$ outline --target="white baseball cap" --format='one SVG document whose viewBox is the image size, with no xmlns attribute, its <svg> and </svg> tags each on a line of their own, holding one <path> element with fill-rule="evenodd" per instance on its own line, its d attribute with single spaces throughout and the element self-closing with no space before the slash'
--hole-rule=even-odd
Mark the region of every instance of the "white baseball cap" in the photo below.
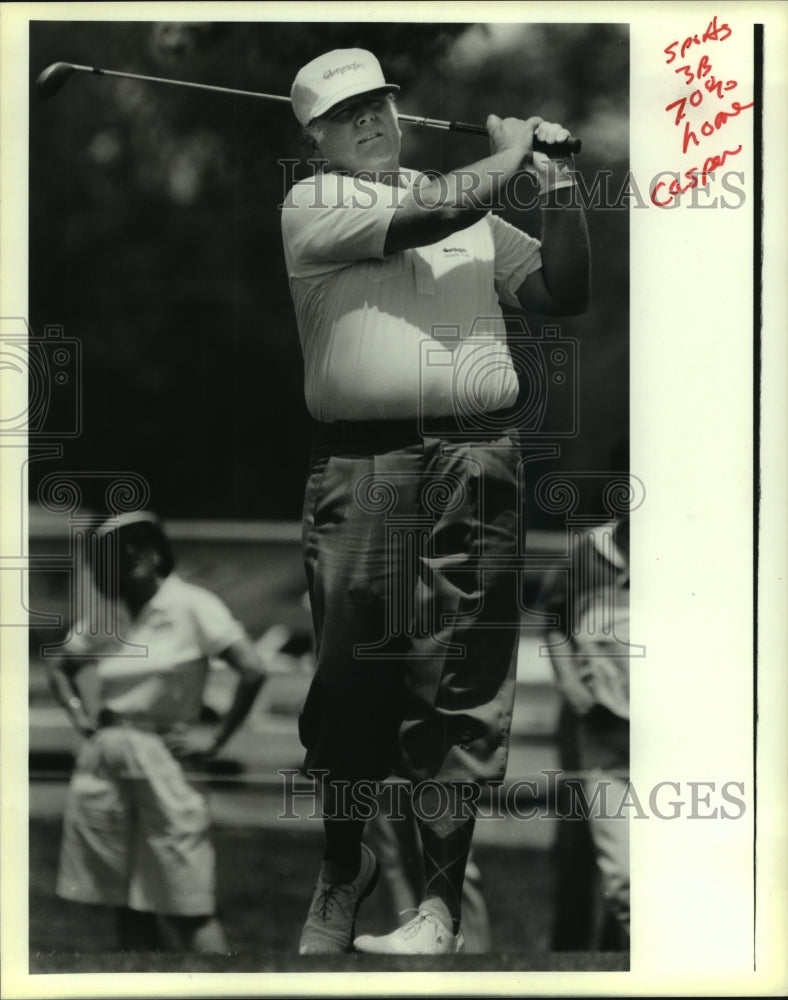
<svg viewBox="0 0 788 1000">
<path fill-rule="evenodd" d="M 294 113 L 301 124 L 306 125 L 313 119 L 321 116 L 344 99 L 375 90 L 399 91 L 399 86 L 387 83 L 377 58 L 369 51 L 355 48 L 333 50 L 318 57 L 301 68 L 295 78 L 290 95 Z"/>
<path fill-rule="evenodd" d="M 157 516 L 151 512 L 146 510 L 135 510 L 126 512 L 107 518 L 98 528 L 96 533 L 99 537 L 103 537 L 110 533 L 132 525 L 144 523 L 151 525 L 162 531 L 160 522 Z"/>
</svg>

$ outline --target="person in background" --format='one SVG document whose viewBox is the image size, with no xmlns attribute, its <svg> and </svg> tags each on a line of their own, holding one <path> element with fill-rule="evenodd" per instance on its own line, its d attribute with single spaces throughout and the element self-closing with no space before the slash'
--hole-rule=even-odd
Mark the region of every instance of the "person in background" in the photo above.
<svg viewBox="0 0 788 1000">
<path fill-rule="evenodd" d="M 189 772 L 221 749 L 248 714 L 265 678 L 264 664 L 243 628 L 217 596 L 177 576 L 171 546 L 155 514 L 137 510 L 108 520 L 98 529 L 92 576 L 116 625 L 109 634 L 90 634 L 88 621 L 76 624 L 61 656 L 47 668 L 52 692 L 84 739 L 67 795 L 56 892 L 64 899 L 115 908 L 120 950 L 183 950 L 226 954 L 228 944 L 216 914 L 214 849 L 209 838 L 209 815 L 206 797 L 189 779 Z M 209 659 L 220 656 L 239 676 L 234 696 L 227 713 L 209 728 L 199 726 Z M 97 710 L 89 713 L 80 690 L 79 674 L 89 664 L 95 665 Z"/>
<path fill-rule="evenodd" d="M 627 950 L 630 936 L 629 828 L 626 815 L 615 815 L 625 795 L 629 774 L 629 519 L 625 516 L 582 533 L 572 548 L 569 574 L 559 568 L 546 575 L 538 603 L 539 609 L 556 617 L 557 624 L 547 627 L 545 638 L 563 701 L 558 733 L 562 769 L 581 787 L 590 809 L 577 808 L 578 798 L 564 781 L 558 805 L 562 817 L 556 846 L 558 879 L 554 949 L 559 950 Z"/>
</svg>

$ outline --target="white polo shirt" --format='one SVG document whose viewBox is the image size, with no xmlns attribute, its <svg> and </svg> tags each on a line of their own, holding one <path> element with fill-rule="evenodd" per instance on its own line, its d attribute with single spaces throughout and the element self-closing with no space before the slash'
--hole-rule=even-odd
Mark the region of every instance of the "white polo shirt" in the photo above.
<svg viewBox="0 0 788 1000">
<path fill-rule="evenodd" d="M 63 650 L 67 654 L 96 661 L 98 707 L 109 709 L 123 718 L 152 724 L 164 731 L 176 723 L 194 723 L 198 721 L 210 658 L 223 652 L 246 633 L 219 597 L 203 588 L 186 582 L 171 573 L 136 618 L 131 619 L 122 603 L 117 606 L 117 629 L 110 634 L 91 635 L 82 621 Z"/>
<path fill-rule="evenodd" d="M 293 186 L 281 211 L 284 252 L 305 363 L 305 397 L 310 414 L 320 422 L 446 416 L 491 412 L 515 403 L 519 384 L 506 343 L 506 330 L 498 298 L 519 309 L 516 293 L 528 274 L 541 268 L 540 242 L 490 213 L 475 224 L 432 245 L 410 249 L 385 258 L 384 246 L 389 224 L 402 196 L 419 176 L 415 171 L 401 170 L 402 188 L 334 173 L 318 174 Z"/>
</svg>

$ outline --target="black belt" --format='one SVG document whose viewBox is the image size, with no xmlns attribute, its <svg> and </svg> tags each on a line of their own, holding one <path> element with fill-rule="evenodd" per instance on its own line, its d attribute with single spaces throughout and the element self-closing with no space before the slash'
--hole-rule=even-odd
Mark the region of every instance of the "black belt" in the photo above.
<svg viewBox="0 0 788 1000">
<path fill-rule="evenodd" d="M 507 408 L 490 413 L 474 414 L 462 417 L 424 417 L 399 420 L 357 420 L 318 424 L 316 438 L 317 444 L 370 444 L 395 441 L 405 443 L 418 441 L 428 437 L 470 441 L 496 438 L 517 426 L 520 410 L 513 408 Z"/>
</svg>

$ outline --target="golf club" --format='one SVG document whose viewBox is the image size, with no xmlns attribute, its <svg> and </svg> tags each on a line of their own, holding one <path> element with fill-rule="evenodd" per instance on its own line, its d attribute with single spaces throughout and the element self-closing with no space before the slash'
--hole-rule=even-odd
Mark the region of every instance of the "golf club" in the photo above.
<svg viewBox="0 0 788 1000">
<path fill-rule="evenodd" d="M 110 76 L 156 83 L 161 83 L 227 94 L 290 103 L 289 97 L 238 89 L 124 72 L 63 62 L 56 62 L 47 67 L 38 77 L 35 84 L 38 95 L 43 99 L 50 98 L 60 91 L 75 71 L 102 76 Z M 488 135 L 486 126 L 456 121 L 447 121 L 399 113 L 399 120 L 411 124 L 451 131 Z M 533 146 L 536 151 L 562 154 L 579 153 L 581 149 L 581 140 L 571 136 L 563 143 L 546 144 L 535 138 Z"/>
</svg>

